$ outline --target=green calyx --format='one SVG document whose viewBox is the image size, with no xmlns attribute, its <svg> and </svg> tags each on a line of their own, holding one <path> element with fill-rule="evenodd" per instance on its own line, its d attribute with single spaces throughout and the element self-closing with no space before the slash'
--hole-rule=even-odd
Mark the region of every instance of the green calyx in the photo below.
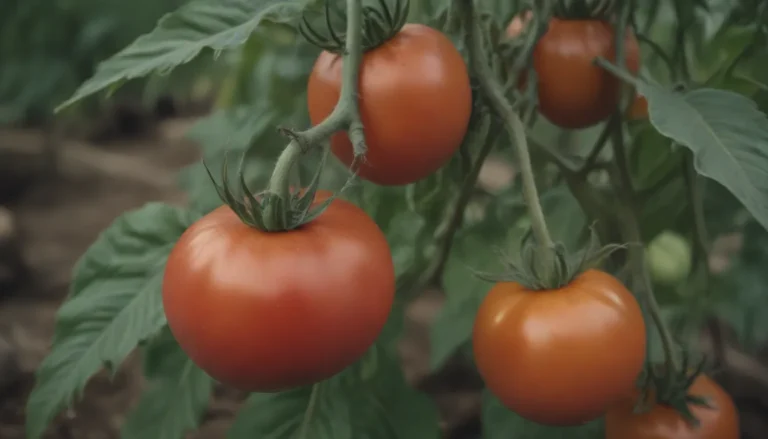
<svg viewBox="0 0 768 439">
<path fill-rule="evenodd" d="M 374 49 L 394 37 L 406 23 L 410 8 L 409 0 L 394 0 L 394 5 L 387 5 L 388 0 L 378 0 L 376 4 L 363 6 L 362 14 L 363 28 L 361 45 L 364 52 Z M 343 54 L 346 46 L 346 32 L 335 30 L 335 24 L 346 20 L 342 11 L 336 6 L 332 4 L 334 0 L 325 0 L 325 32 L 320 32 L 311 24 L 305 14 L 299 26 L 299 32 L 312 44 L 326 51 L 338 54 Z"/>
<path fill-rule="evenodd" d="M 270 190 L 255 194 L 249 189 L 244 176 L 243 167 L 244 159 L 246 154 L 243 154 L 234 184 L 230 183 L 227 156 L 225 154 L 222 173 L 222 182 L 218 183 L 204 161 L 204 166 L 222 201 L 231 208 L 244 224 L 266 232 L 276 232 L 294 230 L 312 221 L 325 211 L 337 195 L 335 194 L 320 203 L 314 203 L 320 180 L 321 172 L 324 166 L 327 155 L 326 151 L 309 185 L 303 190 L 289 190 L 286 198 Z"/>
<path fill-rule="evenodd" d="M 570 253 L 562 243 L 556 243 L 551 246 L 542 246 L 532 240 L 530 232 L 523 239 L 523 244 L 520 259 L 516 261 L 502 253 L 506 271 L 496 274 L 476 273 L 478 277 L 491 282 L 516 282 L 531 290 L 540 291 L 558 289 L 566 286 L 582 273 L 598 264 L 607 256 L 625 246 L 615 244 L 601 245 L 595 231 L 591 227 L 590 232 L 590 241 L 587 247 L 576 253 Z"/>
<path fill-rule="evenodd" d="M 703 372 L 706 364 L 706 359 L 702 358 L 694 367 L 690 367 L 690 354 L 683 352 L 681 371 L 671 371 L 665 366 L 659 366 L 649 365 L 645 370 L 643 394 L 635 408 L 635 413 L 642 413 L 648 411 L 656 404 L 662 404 L 673 408 L 692 426 L 697 427 L 700 423 L 693 413 L 691 407 L 697 407 L 713 408 L 709 403 L 709 398 L 705 395 L 690 395 L 690 389 L 693 384 Z M 653 390 L 653 397 L 650 396 Z"/>
<path fill-rule="evenodd" d="M 615 11 L 616 5 L 616 0 L 556 0 L 554 7 L 553 14 L 556 18 L 578 20 L 593 19 L 607 19 Z"/>
</svg>

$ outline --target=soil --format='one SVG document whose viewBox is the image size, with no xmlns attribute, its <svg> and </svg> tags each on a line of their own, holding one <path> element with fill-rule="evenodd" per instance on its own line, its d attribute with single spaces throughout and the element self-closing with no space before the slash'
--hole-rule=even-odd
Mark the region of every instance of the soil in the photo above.
<svg viewBox="0 0 768 439">
<path fill-rule="evenodd" d="M 175 175 L 180 168 L 197 160 L 197 150 L 181 136 L 192 120 L 174 119 L 163 123 L 148 137 L 97 145 L 73 140 L 62 141 L 59 175 L 54 179 L 24 179 L 21 175 L 16 181 L 35 181 L 31 187 L 14 188 L 13 198 L 0 201 L 14 213 L 23 246 L 23 256 L 30 269 L 29 281 L 11 291 L 0 289 L 0 339 L 6 339 L 16 351 L 18 369 L 7 387 L 0 378 L 0 439 L 24 439 L 24 406 L 33 382 L 36 369 L 48 351 L 56 312 L 67 292 L 72 267 L 101 231 L 122 213 L 150 201 L 184 203 L 184 196 L 175 185 Z M 429 375 L 427 328 L 442 303 L 441 294 L 429 291 L 408 310 L 408 334 L 400 348 L 407 379 L 433 395 L 442 413 L 447 438 L 470 439 L 479 437 L 478 413 L 480 405 L 477 379 L 457 364 L 436 375 Z M 125 415 L 137 400 L 144 386 L 135 357 L 129 359 L 113 379 L 103 372 L 91 380 L 81 401 L 58 417 L 46 434 L 45 439 L 117 439 Z M 19 170 L 37 169 L 44 137 L 38 131 L 0 131 L 0 177 Z M 189 437 L 195 439 L 219 439 L 225 437 L 225 432 L 245 394 L 218 387 L 201 429 Z M 752 398 L 743 403 L 745 437 L 755 439 L 768 437 L 766 408 Z M 506 172 L 491 165 L 483 178 L 491 183 L 510 180 Z M 753 366 L 757 375 L 762 374 L 761 363 L 754 361 Z M 754 393 L 755 385 L 747 385 L 749 389 Z"/>
</svg>

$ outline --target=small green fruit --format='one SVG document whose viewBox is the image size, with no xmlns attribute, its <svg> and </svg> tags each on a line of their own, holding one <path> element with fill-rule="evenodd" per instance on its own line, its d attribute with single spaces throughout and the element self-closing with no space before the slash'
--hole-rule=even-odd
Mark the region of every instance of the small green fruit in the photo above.
<svg viewBox="0 0 768 439">
<path fill-rule="evenodd" d="M 679 234 L 669 230 L 665 230 L 659 234 L 647 245 L 645 254 L 651 277 L 654 283 L 667 286 L 674 286 L 678 285 L 687 278 L 691 271 L 692 265 L 692 253 L 691 246 L 685 238 Z"/>
</svg>

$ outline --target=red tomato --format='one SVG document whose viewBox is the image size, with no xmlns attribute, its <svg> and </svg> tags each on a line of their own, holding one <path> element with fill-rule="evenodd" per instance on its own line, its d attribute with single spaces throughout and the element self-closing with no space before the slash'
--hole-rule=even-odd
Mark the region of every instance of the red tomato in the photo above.
<svg viewBox="0 0 768 439">
<path fill-rule="evenodd" d="M 500 282 L 495 285 L 481 304 L 473 329 L 473 348 L 478 369 L 488 388 L 507 408 L 528 419 L 541 424 L 562 426 L 583 424 L 599 417 L 612 404 L 631 392 L 643 367 L 646 344 L 645 326 L 640 308 L 635 298 L 617 279 L 602 271 L 588 270 L 566 286 L 557 290 L 531 291 L 514 282 Z"/>
<path fill-rule="evenodd" d="M 638 396 L 622 401 L 606 413 L 606 439 L 736 439 L 740 437 L 738 413 L 730 396 L 716 383 L 705 375 L 700 375 L 689 390 L 692 395 L 710 397 L 709 403 L 715 408 L 708 408 L 700 406 L 690 406 L 693 413 L 701 423 L 698 428 L 685 421 L 676 410 L 668 406 L 658 404 L 646 413 L 634 414 L 633 409 Z"/>
<path fill-rule="evenodd" d="M 433 173 L 445 164 L 459 147 L 468 128 L 472 105 L 472 97 L 468 73 L 463 58 L 448 38 L 437 30 L 418 24 L 407 24 L 397 35 L 380 46 L 365 53 L 360 67 L 359 98 L 360 109 L 368 151 L 365 162 L 359 170 L 359 177 L 381 185 L 402 185 L 417 181 Z M 330 115 L 340 96 L 342 71 L 342 57 L 329 52 L 322 52 L 316 62 L 308 82 L 308 106 L 312 124 L 317 124 Z M 339 132 L 332 139 L 332 151 L 345 165 L 350 166 L 353 160 L 353 149 L 346 132 Z"/>
<path fill-rule="evenodd" d="M 568 20 L 553 18 L 549 24 L 548 30 L 539 41 L 534 51 L 534 68 L 538 77 L 538 90 L 539 110 L 551 122 L 561 127 L 571 129 L 586 128 L 607 119 L 616 108 L 620 99 L 621 81 L 600 67 L 593 64 L 594 58 L 601 57 L 615 61 L 615 31 L 610 23 L 598 20 Z M 626 60 L 626 68 L 635 75 L 640 69 L 640 56 L 638 43 L 633 32 L 628 28 L 624 44 Z"/>
<path fill-rule="evenodd" d="M 393 303 L 395 284 L 394 269 L 387 240 L 377 226 L 359 207 L 338 198 L 317 219 L 293 231 L 267 233 L 245 225 L 227 205 L 218 208 L 195 223 L 182 235 L 168 257 L 162 289 L 164 308 L 170 328 L 181 347 L 197 365 L 217 380 L 248 391 L 269 392 L 310 384 L 331 377 L 359 359 L 375 341 L 386 322 Z M 317 193 L 316 203 L 328 198 L 328 193 Z"/>
</svg>

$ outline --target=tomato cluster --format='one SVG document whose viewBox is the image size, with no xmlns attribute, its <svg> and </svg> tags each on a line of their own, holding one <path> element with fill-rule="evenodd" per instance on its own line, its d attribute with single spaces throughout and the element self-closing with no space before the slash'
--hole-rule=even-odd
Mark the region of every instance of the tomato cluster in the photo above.
<svg viewBox="0 0 768 439">
<path fill-rule="evenodd" d="M 311 384 L 335 375 L 359 359 L 375 341 L 388 318 L 394 298 L 395 282 L 393 263 L 387 241 L 375 223 L 360 207 L 336 198 L 318 217 L 292 230 L 269 232 L 247 225 L 229 204 L 221 207 L 194 223 L 181 237 L 168 257 L 163 284 L 163 303 L 169 326 L 178 343 L 194 362 L 215 379 L 245 390 L 263 392 L 276 391 Z M 458 149 L 467 131 L 473 103 L 468 72 L 461 54 L 444 34 L 419 24 L 407 24 L 390 39 L 364 53 L 359 72 L 359 108 L 368 150 L 358 176 L 381 185 L 401 185 L 415 182 L 440 169 Z M 341 93 L 342 57 L 326 50 L 319 55 L 308 82 L 308 106 L 313 125 L 325 120 L 337 105 Z M 336 133 L 331 140 L 333 153 L 348 166 L 353 163 L 353 149 L 346 132 Z M 329 193 L 318 193 L 315 206 L 328 199 Z"/>
<path fill-rule="evenodd" d="M 198 366 L 219 381 L 250 391 L 271 392 L 307 385 L 329 378 L 360 359 L 383 330 L 394 300 L 395 274 L 388 241 L 372 219 L 358 207 L 337 197 L 314 219 L 290 230 L 266 231 L 245 223 L 229 204 L 214 210 L 187 229 L 170 253 L 165 270 L 162 297 L 168 324 L 180 346 Z M 729 396 L 703 375 L 690 390 L 713 396 L 714 409 L 695 408 L 703 426 L 695 430 L 672 409 L 658 403 L 648 414 L 632 414 L 636 379 L 644 366 L 647 340 L 643 315 L 635 298 L 617 279 L 601 270 L 584 270 L 559 288 L 533 290 L 517 282 L 497 282 L 481 304 L 473 328 L 472 341 L 477 366 L 490 391 L 508 408 L 535 422 L 552 425 L 578 425 L 605 415 L 607 439 L 735 439 L 738 433 L 737 415 Z M 397 34 L 364 53 L 359 72 L 359 109 L 368 150 L 357 175 L 379 185 L 405 185 L 434 173 L 454 155 L 466 134 L 472 109 L 472 95 L 467 67 L 460 53 L 445 35 L 427 26 L 407 23 Z M 621 83 L 592 62 L 597 57 L 613 58 L 615 29 L 606 21 L 552 19 L 533 52 L 533 66 L 538 76 L 538 102 L 542 115 L 563 128 L 583 128 L 604 121 L 617 108 Z M 317 59 L 306 87 L 310 119 L 315 125 L 327 119 L 340 101 L 342 82 L 342 56 L 324 50 Z M 338 132 L 331 137 L 332 153 L 349 167 L 356 158 L 347 132 Z M 640 69 L 636 37 L 628 30 L 624 44 L 628 71 Z M 531 14 L 516 18 L 507 31 L 511 37 L 520 34 Z M 331 196 L 319 191 L 313 205 L 317 206 Z M 644 103 L 639 97 L 632 114 L 642 112 Z"/>
</svg>

